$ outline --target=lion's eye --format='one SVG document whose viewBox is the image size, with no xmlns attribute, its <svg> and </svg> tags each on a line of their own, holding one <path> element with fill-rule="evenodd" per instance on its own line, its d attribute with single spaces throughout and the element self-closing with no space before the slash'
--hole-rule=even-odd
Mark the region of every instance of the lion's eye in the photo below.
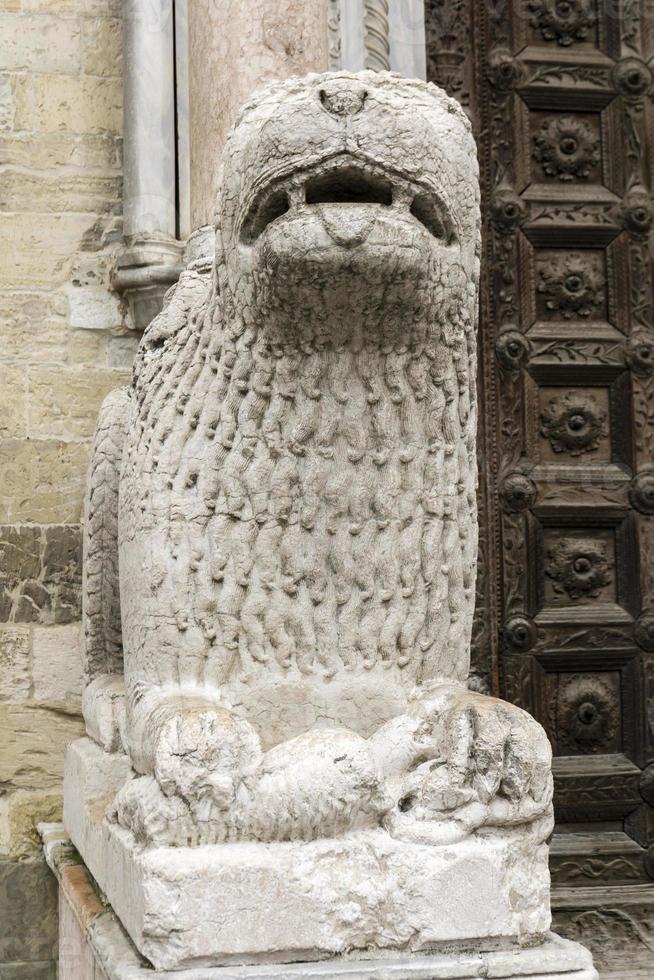
<svg viewBox="0 0 654 980">
<path fill-rule="evenodd" d="M 283 189 L 279 189 L 262 200 L 251 210 L 243 224 L 241 239 L 246 244 L 253 244 L 260 236 L 268 225 L 288 212 L 290 208 L 287 191 Z"/>
<path fill-rule="evenodd" d="M 426 228 L 428 232 L 436 238 L 450 244 L 454 239 L 454 233 L 447 225 L 436 203 L 431 196 L 426 194 L 416 194 L 410 208 L 411 214 Z"/>
</svg>

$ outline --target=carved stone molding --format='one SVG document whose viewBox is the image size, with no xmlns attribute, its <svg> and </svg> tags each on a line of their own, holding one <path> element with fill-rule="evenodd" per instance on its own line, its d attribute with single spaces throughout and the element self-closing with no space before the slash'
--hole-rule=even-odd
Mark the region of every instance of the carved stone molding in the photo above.
<svg viewBox="0 0 654 980">
<path fill-rule="evenodd" d="M 560 747 L 564 747 L 569 751 L 585 753 L 600 751 L 615 738 L 619 727 L 620 708 L 612 688 L 598 677 L 590 675 L 579 675 L 568 679 L 560 690 L 558 706 L 558 726 Z"/>
<path fill-rule="evenodd" d="M 587 39 L 590 31 L 596 23 L 596 17 L 593 0 L 529 0 L 528 7 L 531 15 L 530 20 L 532 27 L 539 31 L 544 41 L 553 41 L 561 46 L 566 47 Z"/>
<path fill-rule="evenodd" d="M 552 399 L 540 417 L 542 435 L 549 440 L 555 453 L 567 453 L 574 457 L 597 449 L 601 440 L 608 435 L 608 425 L 606 415 L 592 396 L 584 393 L 573 391 Z"/>
<path fill-rule="evenodd" d="M 610 564 L 605 548 L 592 538 L 584 539 L 567 539 L 563 538 L 548 553 L 549 563 L 546 568 L 545 573 L 552 581 L 555 592 L 566 595 L 573 600 L 592 598 L 598 597 L 602 589 L 611 582 Z"/>
<path fill-rule="evenodd" d="M 579 254 L 557 256 L 537 266 L 537 292 L 544 298 L 547 310 L 558 313 L 565 319 L 588 318 L 599 313 L 604 305 L 606 297 L 606 281 L 599 271 L 591 265 L 589 261 Z"/>
<path fill-rule="evenodd" d="M 389 0 L 364 0 L 364 30 L 365 68 L 377 71 L 388 71 L 391 67 L 390 57 L 389 24 Z"/>
<path fill-rule="evenodd" d="M 653 78 L 651 68 L 638 58 L 629 57 L 618 62 L 613 69 L 613 78 L 616 89 L 626 99 L 640 99 L 648 93 L 652 86 Z"/>
<path fill-rule="evenodd" d="M 534 146 L 532 155 L 534 160 L 539 163 L 544 175 L 557 178 L 563 182 L 588 179 L 593 169 L 599 164 L 601 151 L 600 142 L 591 128 L 586 122 L 571 115 L 554 117 L 544 121 L 539 131 L 534 134 L 533 139 Z"/>
<path fill-rule="evenodd" d="M 496 344 L 496 354 L 501 364 L 510 371 L 518 371 L 528 362 L 531 351 L 531 344 L 525 336 L 516 329 L 505 329 L 498 337 Z"/>
<path fill-rule="evenodd" d="M 504 638 L 509 645 L 515 650 L 523 652 L 527 652 L 535 645 L 537 638 L 537 629 L 535 623 L 530 619 L 525 616 L 518 615 L 507 620 L 503 627 L 502 632 Z"/>
<path fill-rule="evenodd" d="M 500 486 L 499 493 L 503 507 L 507 512 L 514 513 L 522 512 L 532 507 L 536 500 L 537 492 L 534 482 L 522 473 L 516 472 L 508 474 Z"/>
<path fill-rule="evenodd" d="M 630 502 L 634 508 L 641 513 L 646 515 L 650 515 L 654 514 L 654 469 L 648 469 L 642 471 L 633 478 L 629 491 Z"/>
</svg>

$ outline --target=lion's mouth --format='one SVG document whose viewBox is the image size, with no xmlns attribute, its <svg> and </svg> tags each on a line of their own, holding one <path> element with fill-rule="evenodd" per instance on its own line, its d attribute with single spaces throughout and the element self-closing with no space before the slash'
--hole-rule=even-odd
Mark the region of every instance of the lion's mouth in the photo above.
<svg viewBox="0 0 654 980">
<path fill-rule="evenodd" d="M 391 177 L 377 168 L 359 163 L 348 158 L 300 175 L 294 174 L 291 178 L 269 184 L 255 195 L 242 223 L 240 237 L 244 244 L 253 245 L 274 222 L 297 213 L 311 213 L 311 209 L 320 209 L 321 213 L 344 206 L 351 211 L 374 213 L 374 210 L 392 212 L 404 220 L 417 222 L 433 237 L 448 245 L 455 240 L 454 228 L 445 205 L 424 187 Z"/>
</svg>

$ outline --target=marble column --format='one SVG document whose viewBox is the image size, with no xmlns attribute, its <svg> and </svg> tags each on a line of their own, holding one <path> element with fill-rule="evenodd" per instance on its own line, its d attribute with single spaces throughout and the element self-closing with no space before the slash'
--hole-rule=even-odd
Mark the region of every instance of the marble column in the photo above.
<svg viewBox="0 0 654 980">
<path fill-rule="evenodd" d="M 177 199 L 175 49 L 175 24 L 173 0 L 124 0 L 123 12 L 124 32 L 124 188 L 123 208 L 125 249 L 119 258 L 114 278 L 114 287 L 125 295 L 129 303 L 135 328 L 142 330 L 159 310 L 164 292 L 176 281 L 181 270 L 181 245 L 178 239 Z"/>
<path fill-rule="evenodd" d="M 189 47 L 191 227 L 195 229 L 212 223 L 219 176 L 218 170 L 221 152 L 228 131 L 234 122 L 240 106 L 255 89 L 265 82 L 311 71 L 324 71 L 328 65 L 327 5 L 324 0 L 260 0 L 255 4 L 247 0 L 194 0 L 189 5 Z"/>
</svg>

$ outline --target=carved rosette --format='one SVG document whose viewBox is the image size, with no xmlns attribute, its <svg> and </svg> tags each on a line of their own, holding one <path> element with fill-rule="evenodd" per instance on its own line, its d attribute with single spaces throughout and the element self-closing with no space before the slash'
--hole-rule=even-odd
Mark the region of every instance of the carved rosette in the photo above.
<svg viewBox="0 0 654 980">
<path fill-rule="evenodd" d="M 513 616 L 503 625 L 502 635 L 510 647 L 517 651 L 526 652 L 530 650 L 535 645 L 537 638 L 537 631 L 535 623 L 530 619 L 525 616 Z"/>
<path fill-rule="evenodd" d="M 526 207 L 522 199 L 511 190 L 499 190 L 493 196 L 491 204 L 491 215 L 494 225 L 501 233 L 508 234 L 516 230 L 524 221 L 526 214 Z"/>
<path fill-rule="evenodd" d="M 650 468 L 642 471 L 636 476 L 632 480 L 629 491 L 629 496 L 632 506 L 639 512 L 646 515 L 650 515 L 654 514 L 654 468 Z"/>
<path fill-rule="evenodd" d="M 573 456 L 577 456 L 596 450 L 601 440 L 608 435 L 608 427 L 606 415 L 592 396 L 572 391 L 552 399 L 540 417 L 542 435 L 549 440 L 553 450 L 557 453 L 565 452 Z"/>
<path fill-rule="evenodd" d="M 654 762 L 644 769 L 641 776 L 639 789 L 642 797 L 649 805 L 654 807 Z"/>
<path fill-rule="evenodd" d="M 549 562 L 545 570 L 546 574 L 552 581 L 555 592 L 566 595 L 572 600 L 596 598 L 604 587 L 611 582 L 610 564 L 605 548 L 595 540 L 591 539 L 561 539 L 548 553 Z"/>
<path fill-rule="evenodd" d="M 654 217 L 654 213 L 649 196 L 641 192 L 635 192 L 626 196 L 621 210 L 623 226 L 633 237 L 639 240 L 646 240 L 651 230 Z"/>
<path fill-rule="evenodd" d="M 637 644 L 643 649 L 650 652 L 654 651 L 654 613 L 650 612 L 643 612 L 634 625 L 634 637 Z"/>
<path fill-rule="evenodd" d="M 582 120 L 568 115 L 545 120 L 540 129 L 533 137 L 534 146 L 532 155 L 534 160 L 539 163 L 544 174 L 564 182 L 587 179 L 600 160 L 600 142 L 589 125 Z"/>
<path fill-rule="evenodd" d="M 544 297 L 546 308 L 561 315 L 565 319 L 588 318 L 599 313 L 605 304 L 605 279 L 599 272 L 578 256 L 565 256 L 561 255 L 538 267 L 537 292 Z"/>
<path fill-rule="evenodd" d="M 635 374 L 641 377 L 651 377 L 654 373 L 654 343 L 646 338 L 642 338 L 633 337 L 625 351 L 625 360 Z"/>
<path fill-rule="evenodd" d="M 584 675 L 571 679 L 562 690 L 559 703 L 559 723 L 560 741 L 566 748 L 582 753 L 600 752 L 615 737 L 618 730 L 619 708 L 612 689 L 598 677 Z"/>
<path fill-rule="evenodd" d="M 532 507 L 536 499 L 537 491 L 534 482 L 525 475 L 519 472 L 509 473 L 500 486 L 499 494 L 503 508 L 510 513 L 520 513 Z"/>
<path fill-rule="evenodd" d="M 524 75 L 524 69 L 522 65 L 511 53 L 507 48 L 499 47 L 492 50 L 488 58 L 487 75 L 489 82 L 498 93 L 508 94 Z"/>
<path fill-rule="evenodd" d="M 649 66 L 638 58 L 630 57 L 622 60 L 615 65 L 613 72 L 613 81 L 618 92 L 626 99 L 641 99 L 651 90 L 653 77 Z"/>
<path fill-rule="evenodd" d="M 528 0 L 528 8 L 531 15 L 530 22 L 546 41 L 554 41 L 561 46 L 565 47 L 587 39 L 589 32 L 596 22 L 596 14 L 594 9 L 593 0 Z"/>
<path fill-rule="evenodd" d="M 511 371 L 519 371 L 528 362 L 531 352 L 531 345 L 527 338 L 517 330 L 509 328 L 499 334 L 496 343 L 496 354 L 502 366 Z"/>
</svg>

